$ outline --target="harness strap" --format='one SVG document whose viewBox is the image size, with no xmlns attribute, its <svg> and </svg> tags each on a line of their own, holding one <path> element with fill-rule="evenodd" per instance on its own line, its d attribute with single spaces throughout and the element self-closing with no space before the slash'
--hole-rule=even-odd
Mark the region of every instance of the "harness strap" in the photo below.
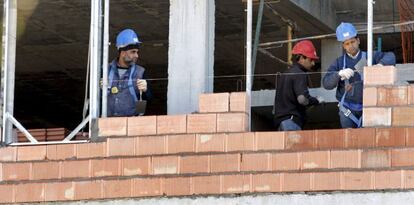
<svg viewBox="0 0 414 205">
<path fill-rule="evenodd" d="M 347 91 L 345 91 L 344 95 L 343 95 L 339 104 L 339 108 L 340 112 L 341 112 L 347 117 L 351 119 L 357 126 L 359 129 L 362 125 L 362 116 L 359 118 L 356 117 L 352 112 L 352 111 L 344 106 L 345 97 L 347 93 Z"/>
<path fill-rule="evenodd" d="M 128 88 L 130 93 L 134 100 L 134 102 L 137 102 L 138 100 L 138 98 L 134 88 L 133 83 L 132 77 L 136 69 L 135 70 L 136 65 L 132 66 L 131 71 L 129 74 L 128 84 Z M 109 85 L 112 87 L 112 85 L 115 73 L 114 68 L 114 66 L 111 66 L 109 74 Z M 108 94 L 110 93 L 111 89 L 109 86 L 108 89 Z"/>
</svg>

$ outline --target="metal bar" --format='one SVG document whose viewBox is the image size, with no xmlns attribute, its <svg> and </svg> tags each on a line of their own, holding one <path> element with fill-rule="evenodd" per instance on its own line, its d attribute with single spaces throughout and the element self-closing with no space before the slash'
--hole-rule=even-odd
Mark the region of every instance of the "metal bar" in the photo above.
<svg viewBox="0 0 414 205">
<path fill-rule="evenodd" d="M 90 141 L 86 140 L 78 140 L 76 141 L 59 141 L 45 142 L 29 143 L 30 142 L 24 143 L 14 143 L 8 145 L 10 146 L 15 146 L 32 145 L 40 145 L 57 144 L 73 144 L 86 143 Z"/>
<path fill-rule="evenodd" d="M 252 23 L 253 5 L 252 0 L 248 0 L 247 7 L 247 18 L 246 39 L 246 92 L 248 100 L 248 104 L 250 105 L 251 100 L 252 80 L 252 65 L 251 61 L 252 55 Z M 248 112 L 248 129 L 250 132 L 251 126 L 251 110 L 249 107 Z"/>
<path fill-rule="evenodd" d="M 252 74 L 256 73 L 255 72 L 256 60 L 257 56 L 258 46 L 260 38 L 261 29 L 262 21 L 264 6 L 264 0 L 260 0 L 259 8 L 256 27 L 254 45 L 253 49 L 252 66 Z M 254 78 L 252 83 L 253 84 L 254 82 Z"/>
<path fill-rule="evenodd" d="M 83 120 L 68 136 L 63 140 L 65 142 L 70 141 L 84 126 L 89 122 L 90 118 L 90 116 L 89 116 Z"/>
<path fill-rule="evenodd" d="M 7 113 L 6 112 L 6 116 L 5 116 L 8 120 L 15 125 L 17 129 L 21 131 L 31 143 L 38 143 L 38 141 L 23 127 L 11 114 Z"/>
<path fill-rule="evenodd" d="M 98 112 L 99 112 L 98 103 L 98 92 L 99 84 L 98 79 L 99 79 L 97 70 L 100 69 L 98 56 L 99 48 L 98 44 L 99 38 L 99 32 L 98 34 L 99 26 L 99 10 L 100 0 L 91 0 L 91 39 L 90 43 L 91 49 L 90 74 L 90 105 L 89 109 L 90 117 L 91 121 L 99 117 Z M 91 136 L 92 128 L 92 124 L 90 121 L 89 126 L 89 136 Z"/>
<path fill-rule="evenodd" d="M 378 37 L 377 42 L 378 42 L 377 45 L 377 51 L 380 52 L 382 51 L 382 38 L 380 37 Z"/>
<path fill-rule="evenodd" d="M 3 142 L 7 144 L 11 143 L 16 139 L 13 139 L 12 131 L 13 127 L 12 126 L 8 119 L 7 114 L 13 115 L 14 105 L 14 98 L 15 76 L 15 61 L 16 49 L 17 11 L 17 4 L 16 0 L 4 0 L 4 21 L 3 44 L 4 48 L 3 59 L 4 64 L 1 66 L 4 72 L 3 99 L 4 106 L 3 104 Z"/>
<path fill-rule="evenodd" d="M 367 36 L 367 62 L 368 60 L 367 64 L 368 66 L 372 66 L 372 60 L 373 38 L 373 7 L 374 1 L 372 0 L 367 0 L 368 7 L 367 10 L 368 16 L 367 25 L 368 29 Z"/>
<path fill-rule="evenodd" d="M 288 42 L 287 47 L 287 60 L 288 64 L 292 65 L 292 42 Z M 287 25 L 287 36 L 288 40 L 292 40 L 292 27 L 289 25 Z"/>
<path fill-rule="evenodd" d="M 104 0 L 104 16 L 103 43 L 103 51 L 102 64 L 102 68 L 103 76 L 102 74 L 103 79 L 102 86 L 102 92 L 101 90 L 102 96 L 102 104 L 101 117 L 107 117 L 107 100 L 108 80 L 108 62 L 109 32 L 109 6 L 110 0 Z"/>
</svg>

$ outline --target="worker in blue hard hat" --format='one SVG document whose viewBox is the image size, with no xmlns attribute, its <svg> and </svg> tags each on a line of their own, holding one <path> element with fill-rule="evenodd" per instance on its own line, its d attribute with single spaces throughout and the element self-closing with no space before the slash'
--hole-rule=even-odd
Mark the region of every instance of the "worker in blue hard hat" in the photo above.
<svg viewBox="0 0 414 205">
<path fill-rule="evenodd" d="M 152 96 L 146 80 L 145 79 L 145 69 L 136 63 L 139 57 L 139 50 L 141 42 L 139 39 L 137 34 L 131 29 L 125 29 L 118 34 L 116 40 L 116 47 L 118 51 L 118 56 L 110 63 L 108 71 L 108 100 L 107 113 L 108 117 L 115 116 L 137 116 L 136 105 L 139 99 L 143 99 L 147 100 Z"/>
<path fill-rule="evenodd" d="M 367 65 L 367 53 L 359 49 L 360 41 L 357 30 L 351 23 L 341 23 L 336 30 L 336 36 L 338 41 L 342 42 L 342 46 L 344 50 L 344 54 L 336 59 L 329 67 L 327 73 L 323 78 L 323 84 L 324 88 L 329 90 L 337 88 L 336 97 L 339 102 L 339 115 L 342 128 L 356 128 L 361 127 L 362 123 L 363 73 L 363 67 Z M 395 65 L 396 60 L 395 55 L 391 52 L 373 52 L 372 65 Z"/>
</svg>

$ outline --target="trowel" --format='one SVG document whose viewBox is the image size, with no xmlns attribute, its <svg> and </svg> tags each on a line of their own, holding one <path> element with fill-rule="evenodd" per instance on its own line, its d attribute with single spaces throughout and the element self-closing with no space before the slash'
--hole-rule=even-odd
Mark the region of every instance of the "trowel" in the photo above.
<svg viewBox="0 0 414 205">
<path fill-rule="evenodd" d="M 363 55 L 360 60 L 358 62 L 354 67 L 357 72 L 361 75 L 361 79 L 363 79 L 364 75 L 363 77 L 364 73 L 364 67 L 367 66 L 367 60 Z"/>
<path fill-rule="evenodd" d="M 147 102 L 146 100 L 142 100 L 142 90 L 139 90 L 140 96 L 140 98 L 138 102 L 137 100 L 136 107 L 136 112 L 137 112 L 139 116 L 141 116 L 145 114 Z"/>
</svg>

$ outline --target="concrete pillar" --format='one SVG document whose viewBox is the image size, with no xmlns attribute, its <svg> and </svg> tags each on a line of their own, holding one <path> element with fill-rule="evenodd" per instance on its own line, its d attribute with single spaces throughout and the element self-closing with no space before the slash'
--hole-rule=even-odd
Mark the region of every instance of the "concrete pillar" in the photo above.
<svg viewBox="0 0 414 205">
<path fill-rule="evenodd" d="M 336 38 L 334 39 L 322 39 L 321 42 L 321 71 L 326 72 L 331 64 L 340 56 L 341 56 L 343 51 L 342 47 L 342 43 L 337 41 Z M 323 73 L 322 78 L 325 74 Z"/>
<path fill-rule="evenodd" d="M 169 49 L 168 78 L 168 89 L 167 98 L 168 114 L 181 114 L 190 113 L 198 110 L 198 97 L 200 93 L 204 93 L 213 92 L 213 78 L 214 74 L 213 70 L 214 60 L 215 7 L 214 0 L 170 0 Z"/>
</svg>

